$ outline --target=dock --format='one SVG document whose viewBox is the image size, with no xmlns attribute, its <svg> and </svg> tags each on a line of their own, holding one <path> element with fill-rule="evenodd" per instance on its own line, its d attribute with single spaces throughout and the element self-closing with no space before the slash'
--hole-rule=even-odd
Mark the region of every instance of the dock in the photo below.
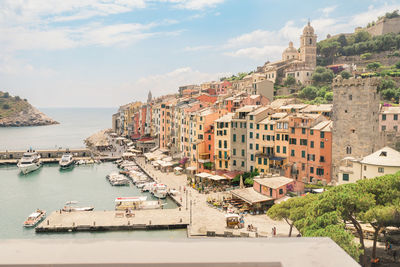
<svg viewBox="0 0 400 267">
<path fill-rule="evenodd" d="M 164 209 L 142 210 L 135 210 L 131 212 L 135 215 L 131 217 L 127 217 L 124 211 L 93 211 L 71 212 L 64 212 L 56 211 L 52 213 L 39 224 L 35 229 L 37 233 L 60 232 L 91 231 L 107 231 L 130 230 L 141 230 L 176 229 L 186 229 L 189 224 L 189 214 L 185 209 L 177 208 L 175 209 Z"/>
</svg>

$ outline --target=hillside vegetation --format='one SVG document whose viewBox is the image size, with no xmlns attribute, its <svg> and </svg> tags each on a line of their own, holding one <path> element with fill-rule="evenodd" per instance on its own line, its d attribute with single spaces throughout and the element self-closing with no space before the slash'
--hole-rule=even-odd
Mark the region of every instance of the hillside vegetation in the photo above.
<svg viewBox="0 0 400 267">
<path fill-rule="evenodd" d="M 13 116 L 21 112 L 22 111 L 27 110 L 30 106 L 26 99 L 22 99 L 18 96 L 10 96 L 8 92 L 4 92 L 0 91 L 0 119 Z"/>
</svg>

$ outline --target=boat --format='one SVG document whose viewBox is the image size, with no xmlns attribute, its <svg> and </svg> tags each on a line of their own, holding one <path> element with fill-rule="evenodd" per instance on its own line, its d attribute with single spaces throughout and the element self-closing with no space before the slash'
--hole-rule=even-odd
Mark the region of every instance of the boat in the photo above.
<svg viewBox="0 0 400 267">
<path fill-rule="evenodd" d="M 62 210 L 62 211 L 66 212 L 70 212 L 85 211 L 93 211 L 94 209 L 94 207 L 90 206 L 85 207 L 69 206 L 64 206 Z"/>
<path fill-rule="evenodd" d="M 158 198 L 162 199 L 167 197 L 167 186 L 163 184 L 157 184 L 153 186 L 152 191 L 153 195 Z"/>
<path fill-rule="evenodd" d="M 34 212 L 28 216 L 28 217 L 24 223 L 24 227 L 32 227 L 39 223 L 41 221 L 46 217 L 46 211 L 38 209 Z"/>
<path fill-rule="evenodd" d="M 85 207 L 81 207 L 75 206 L 78 202 L 79 201 L 68 201 L 62 209 L 62 211 L 67 212 L 85 211 L 93 211 L 94 209 L 94 207 L 90 206 Z"/>
<path fill-rule="evenodd" d="M 155 182 L 151 182 L 149 183 L 145 183 L 142 188 L 141 191 L 144 192 L 152 191 L 153 186 L 157 185 L 156 184 Z"/>
<path fill-rule="evenodd" d="M 106 176 L 111 185 L 116 186 L 129 186 L 129 179 L 123 175 L 122 175 L 118 173 L 112 173 Z"/>
<path fill-rule="evenodd" d="M 22 158 L 20 160 L 17 165 L 20 170 L 23 174 L 26 174 L 36 170 L 40 168 L 42 165 L 40 158 L 40 156 L 35 150 L 29 149 L 28 151 L 24 153 Z"/>
<path fill-rule="evenodd" d="M 115 209 L 118 210 L 124 210 L 124 211 L 129 210 L 133 210 L 152 209 L 157 209 L 161 208 L 164 204 L 159 201 L 147 201 L 147 197 L 145 196 L 136 196 L 134 197 L 119 197 L 115 199 Z"/>
<path fill-rule="evenodd" d="M 68 153 L 63 154 L 59 162 L 60 168 L 68 168 L 75 165 L 75 161 L 71 153 L 67 152 Z"/>
</svg>

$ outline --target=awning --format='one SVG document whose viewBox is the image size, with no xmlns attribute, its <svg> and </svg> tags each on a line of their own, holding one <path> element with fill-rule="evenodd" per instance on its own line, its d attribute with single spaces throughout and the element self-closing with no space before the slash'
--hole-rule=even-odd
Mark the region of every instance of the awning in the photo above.
<svg viewBox="0 0 400 267">
<path fill-rule="evenodd" d="M 278 157 L 272 157 L 268 159 L 276 161 L 281 161 L 285 159 L 286 158 Z"/>
<path fill-rule="evenodd" d="M 212 175 L 206 178 L 209 179 L 216 181 L 225 180 L 229 179 L 227 178 L 222 176 L 216 175 Z"/>
<path fill-rule="evenodd" d="M 186 169 L 186 170 L 193 171 L 197 170 L 197 167 L 192 166 L 187 168 Z"/>
<path fill-rule="evenodd" d="M 262 202 L 266 202 L 270 201 L 273 202 L 274 200 L 273 198 L 263 195 L 257 192 L 251 187 L 249 188 L 237 189 L 230 191 L 232 195 L 243 200 L 244 201 L 252 205 L 258 203 Z"/>
<path fill-rule="evenodd" d="M 212 177 L 212 175 L 208 173 L 202 172 L 203 173 L 199 173 L 194 176 L 196 176 L 202 178 L 209 178 L 211 175 Z"/>
<path fill-rule="evenodd" d="M 184 170 L 180 167 L 175 167 L 174 170 L 179 171 L 181 171 Z"/>
</svg>

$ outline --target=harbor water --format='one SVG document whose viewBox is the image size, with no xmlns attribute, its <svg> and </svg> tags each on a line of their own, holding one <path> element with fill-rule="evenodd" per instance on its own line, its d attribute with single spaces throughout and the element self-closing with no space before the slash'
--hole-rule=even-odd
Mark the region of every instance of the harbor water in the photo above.
<svg viewBox="0 0 400 267">
<path fill-rule="evenodd" d="M 24 228 L 22 225 L 27 216 L 38 208 L 46 210 L 48 214 L 63 207 L 67 201 L 78 201 L 78 206 L 94 206 L 96 210 L 113 210 L 115 206 L 115 198 L 144 195 L 150 200 L 157 200 L 149 193 L 143 193 L 133 185 L 116 187 L 111 185 L 105 178 L 107 174 L 118 170 L 116 164 L 110 163 L 76 166 L 67 170 L 60 170 L 58 164 L 46 164 L 37 171 L 24 175 L 20 174 L 18 168 L 14 166 L 0 167 L 0 178 L 1 182 L 0 193 L 0 239 L 33 238 L 131 238 L 135 239 L 158 238 L 186 238 L 186 230 L 138 231 L 108 232 L 97 232 L 91 233 L 87 232 L 44 234 L 36 234 L 33 228 Z M 176 206 L 172 199 L 168 198 L 162 201 L 167 203 L 163 208 L 175 208 Z"/>
<path fill-rule="evenodd" d="M 106 179 L 106 175 L 118 170 L 114 163 L 101 163 L 103 164 L 77 166 L 70 170 L 60 171 L 57 164 L 47 164 L 38 170 L 25 176 L 20 174 L 17 166 L 0 166 L 0 239 L 31 238 L 129 238 L 137 239 L 156 238 L 186 238 L 186 230 L 144 231 L 100 232 L 91 233 L 87 232 L 48 234 L 35 234 L 34 229 L 24 229 L 22 225 L 28 215 L 37 209 L 45 209 L 48 214 L 63 207 L 67 201 L 78 201 L 80 206 L 94 206 L 96 210 L 113 210 L 116 197 L 147 195 L 149 200 L 154 198 L 148 193 L 141 193 L 135 186 L 125 187 L 112 187 Z M 25 150 L 31 147 L 35 149 L 74 148 L 84 148 L 83 140 L 93 134 L 103 129 L 111 128 L 111 116 L 117 109 L 107 108 L 49 108 L 40 110 L 61 124 L 55 125 L 32 127 L 8 128 L 0 128 L 0 151 L 11 150 Z M 166 208 L 176 207 L 174 202 L 168 198 Z"/>
</svg>

